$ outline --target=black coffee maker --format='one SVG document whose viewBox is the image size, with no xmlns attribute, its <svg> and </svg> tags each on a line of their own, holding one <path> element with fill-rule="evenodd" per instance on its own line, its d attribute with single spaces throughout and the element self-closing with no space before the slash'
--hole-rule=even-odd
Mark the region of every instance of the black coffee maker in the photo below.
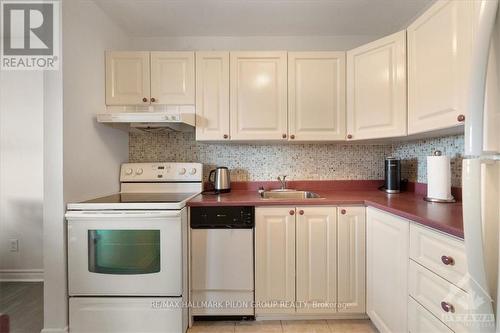
<svg viewBox="0 0 500 333">
<path fill-rule="evenodd" d="M 392 157 L 387 157 L 385 160 L 385 180 L 384 185 L 381 189 L 387 193 L 401 193 L 401 162 L 399 159 Z"/>
</svg>

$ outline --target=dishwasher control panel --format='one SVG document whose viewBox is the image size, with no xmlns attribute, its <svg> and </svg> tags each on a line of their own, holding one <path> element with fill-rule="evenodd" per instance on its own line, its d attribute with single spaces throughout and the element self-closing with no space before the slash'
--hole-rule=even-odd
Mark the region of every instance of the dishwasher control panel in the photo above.
<svg viewBox="0 0 500 333">
<path fill-rule="evenodd" d="M 192 229 L 253 229 L 255 222 L 255 207 L 251 206 L 218 206 L 216 207 L 191 207 L 190 214 L 190 224 Z"/>
</svg>

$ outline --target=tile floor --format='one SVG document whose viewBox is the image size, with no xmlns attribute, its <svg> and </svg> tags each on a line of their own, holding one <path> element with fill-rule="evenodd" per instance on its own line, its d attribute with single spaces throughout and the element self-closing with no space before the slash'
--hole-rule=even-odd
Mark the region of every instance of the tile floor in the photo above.
<svg viewBox="0 0 500 333">
<path fill-rule="evenodd" d="M 237 333 L 241 332 L 250 333 L 324 333 L 377 333 L 378 331 L 369 320 L 312 320 L 308 321 L 243 321 L 239 322 L 227 321 L 219 321 L 211 322 L 209 321 L 195 322 L 192 328 L 188 330 L 188 333 Z"/>
</svg>

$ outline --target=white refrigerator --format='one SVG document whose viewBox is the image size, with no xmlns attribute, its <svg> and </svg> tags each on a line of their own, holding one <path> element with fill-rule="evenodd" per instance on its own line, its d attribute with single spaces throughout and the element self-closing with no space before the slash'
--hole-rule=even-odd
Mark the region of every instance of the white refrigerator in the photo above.
<svg viewBox="0 0 500 333">
<path fill-rule="evenodd" d="M 472 63 L 467 100 L 467 117 L 465 123 L 465 148 L 462 173 L 463 209 L 465 248 L 467 257 L 469 290 L 469 315 L 464 319 L 471 332 L 500 332 L 500 306 L 496 306 L 499 298 L 499 261 L 500 187 L 500 19 L 498 14 L 498 0 L 478 0 L 478 18 L 472 52 Z"/>
</svg>

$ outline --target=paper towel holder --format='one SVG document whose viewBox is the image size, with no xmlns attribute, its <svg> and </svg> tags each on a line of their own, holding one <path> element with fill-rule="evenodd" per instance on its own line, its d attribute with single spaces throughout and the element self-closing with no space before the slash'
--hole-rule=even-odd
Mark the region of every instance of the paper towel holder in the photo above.
<svg viewBox="0 0 500 333">
<path fill-rule="evenodd" d="M 441 203 L 455 203 L 456 201 L 456 199 L 452 197 L 451 199 L 442 199 L 432 198 L 425 196 L 423 199 L 426 201 L 430 202 Z M 433 154 L 435 156 L 441 156 L 442 154 L 443 153 L 439 150 L 435 150 Z"/>
</svg>

